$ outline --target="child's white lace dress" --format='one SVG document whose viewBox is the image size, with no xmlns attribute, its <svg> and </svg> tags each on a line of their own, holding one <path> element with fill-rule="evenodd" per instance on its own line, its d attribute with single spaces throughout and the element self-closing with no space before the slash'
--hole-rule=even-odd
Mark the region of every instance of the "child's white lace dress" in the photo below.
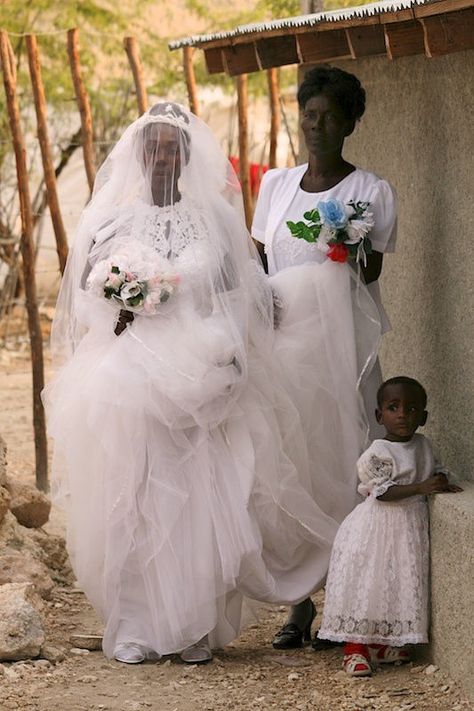
<svg viewBox="0 0 474 711">
<path fill-rule="evenodd" d="M 339 641 L 388 644 L 399 647 L 409 643 L 428 642 L 429 558 L 428 508 L 425 497 L 415 496 L 392 502 L 384 502 L 376 499 L 394 485 L 405 485 L 423 481 L 432 475 L 436 468 L 435 460 L 430 442 L 422 435 L 416 433 L 411 440 L 405 443 L 375 440 L 359 459 L 357 466 L 360 481 L 359 492 L 366 497 L 343 522 L 335 539 L 326 587 L 326 597 L 319 637 Z"/>
</svg>

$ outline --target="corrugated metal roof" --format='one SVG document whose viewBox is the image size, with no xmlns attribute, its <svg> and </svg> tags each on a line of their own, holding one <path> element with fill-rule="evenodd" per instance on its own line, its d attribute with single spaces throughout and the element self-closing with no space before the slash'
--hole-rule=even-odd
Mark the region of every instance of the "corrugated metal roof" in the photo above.
<svg viewBox="0 0 474 711">
<path fill-rule="evenodd" d="M 382 0 L 355 7 L 275 20 L 261 23 L 255 23 L 238 26 L 232 30 L 200 35 L 195 35 L 170 42 L 169 49 L 173 50 L 188 46 L 198 46 L 219 40 L 225 40 L 241 36 L 275 30 L 280 30 L 304 27 L 311 27 L 323 22 L 335 22 L 360 18 L 391 12 L 395 12 L 417 6 L 435 3 L 441 0 Z"/>
</svg>

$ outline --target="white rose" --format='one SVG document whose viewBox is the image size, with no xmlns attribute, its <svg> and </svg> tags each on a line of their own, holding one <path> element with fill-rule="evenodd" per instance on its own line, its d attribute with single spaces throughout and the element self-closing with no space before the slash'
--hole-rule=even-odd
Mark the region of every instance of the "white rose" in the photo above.
<svg viewBox="0 0 474 711">
<path fill-rule="evenodd" d="M 106 282 L 105 281 L 105 286 L 108 286 L 114 289 L 119 289 L 122 284 L 123 284 L 124 280 L 122 276 L 118 274 L 112 273 L 110 273 Z"/>
<path fill-rule="evenodd" d="M 86 288 L 91 290 L 95 293 L 102 296 L 104 285 L 110 272 L 111 265 L 108 260 L 100 260 L 93 268 L 86 281 Z"/>
<path fill-rule="evenodd" d="M 349 239 L 344 240 L 346 244 L 354 244 L 358 242 L 366 236 L 373 226 L 374 222 L 372 216 L 367 216 L 372 219 L 364 219 L 350 220 L 346 228 Z"/>
<path fill-rule="evenodd" d="M 121 298 L 125 301 L 125 300 L 132 299 L 140 294 L 141 294 L 141 287 L 138 281 L 134 280 L 123 285 L 120 294 Z"/>
<path fill-rule="evenodd" d="M 335 231 L 331 229 L 326 225 L 323 225 L 321 229 L 316 243 L 319 250 L 326 254 L 329 249 L 329 243 L 328 245 L 329 240 L 333 239 L 335 235 Z"/>
</svg>

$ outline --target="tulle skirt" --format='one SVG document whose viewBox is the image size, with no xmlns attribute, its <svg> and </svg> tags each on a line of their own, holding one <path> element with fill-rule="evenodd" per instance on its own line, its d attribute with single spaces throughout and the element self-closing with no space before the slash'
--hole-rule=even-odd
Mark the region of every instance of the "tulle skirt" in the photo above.
<svg viewBox="0 0 474 711">
<path fill-rule="evenodd" d="M 377 356 L 381 335 L 381 328 L 378 310 L 366 287 L 360 280 L 356 271 L 347 264 L 337 264 L 328 259 L 321 263 L 310 263 L 285 269 L 270 278 L 270 282 L 282 306 L 277 315 L 279 322 L 276 332 L 274 354 L 282 383 L 299 413 L 310 462 L 312 495 L 320 507 L 339 524 L 361 499 L 357 494 L 356 461 L 373 437 L 372 420 L 368 413 L 375 411 L 377 388 L 382 381 Z"/>
<path fill-rule="evenodd" d="M 50 432 L 55 440 L 54 476 L 56 489 L 68 509 L 68 546 L 77 579 L 105 623 L 104 650 L 110 657 L 117 641 L 134 641 L 160 654 L 177 652 L 209 633 L 213 646 L 227 644 L 239 633 L 243 595 L 268 602 L 297 602 L 311 592 L 314 583 L 325 576 L 336 525 L 311 499 L 309 469 L 298 414 L 272 371 L 272 363 L 250 352 L 245 369 L 230 363 L 223 334 L 195 313 L 183 311 L 158 324 L 155 318 L 136 318 L 132 326 L 118 338 L 112 333 L 110 323 L 90 329 L 72 359 L 56 376 L 45 392 Z"/>
<path fill-rule="evenodd" d="M 401 646 L 411 643 L 423 643 L 428 641 L 428 592 L 429 552 L 427 503 L 420 497 L 414 497 L 397 502 L 381 502 L 370 496 L 354 510 L 341 525 L 335 540 L 326 587 L 326 597 L 319 637 L 333 640 Z"/>
<path fill-rule="evenodd" d="M 356 345 L 355 318 L 371 323 L 355 299 L 365 297 L 365 291 L 356 296 L 349 267 L 330 264 L 291 268 L 273 278 L 285 304 L 271 353 L 249 343 L 245 364 L 229 352 L 226 333 L 217 321 L 203 318 L 192 309 L 179 308 L 166 317 L 138 317 L 120 337 L 115 337 L 109 312 L 97 315 L 73 357 L 57 374 L 45 391 L 50 433 L 56 442 L 53 469 L 55 490 L 68 510 L 68 547 L 77 579 L 105 623 L 104 650 L 110 657 L 117 641 L 134 641 L 159 654 L 176 653 L 209 633 L 212 646 L 222 646 L 238 636 L 243 597 L 278 603 L 297 603 L 325 582 L 332 543 L 339 523 L 356 501 L 355 463 L 367 431 L 358 385 L 375 360 L 378 334 L 367 327 L 363 348 Z"/>
</svg>

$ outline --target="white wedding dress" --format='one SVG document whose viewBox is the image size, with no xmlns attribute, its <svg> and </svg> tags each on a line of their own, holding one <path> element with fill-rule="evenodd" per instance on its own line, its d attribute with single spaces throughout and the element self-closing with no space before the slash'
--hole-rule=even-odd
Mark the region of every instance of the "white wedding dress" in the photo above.
<svg viewBox="0 0 474 711">
<path fill-rule="evenodd" d="M 117 312 L 83 291 L 77 309 L 88 328 L 73 356 L 59 372 L 46 391 L 50 433 L 55 440 L 55 470 L 68 511 L 68 547 L 78 581 L 105 622 L 104 650 L 110 657 L 117 642 L 133 642 L 161 655 L 180 651 L 209 633 L 212 646 L 222 646 L 238 636 L 243 596 L 276 603 L 298 603 L 325 575 L 337 523 L 312 502 L 306 450 L 298 415 L 279 381 L 279 372 L 272 364 L 270 331 L 266 358 L 263 344 L 247 346 L 246 365 L 235 348 L 236 340 L 222 312 L 222 297 L 230 311 L 242 307 L 239 288 L 221 295 L 221 303 L 202 303 L 201 295 L 193 292 L 207 273 L 220 270 L 220 261 L 208 246 L 205 215 L 190 201 L 185 199 L 172 210 L 141 204 L 133 236 L 167 257 L 170 246 L 163 225 L 171 221 L 182 242 L 173 239 L 174 266 L 182 276 L 182 288 L 159 315 L 138 317 L 119 338 L 112 331 Z M 255 282 L 265 278 L 250 259 L 247 267 L 255 272 Z M 99 238 L 107 241 L 107 228 Z"/>
</svg>

